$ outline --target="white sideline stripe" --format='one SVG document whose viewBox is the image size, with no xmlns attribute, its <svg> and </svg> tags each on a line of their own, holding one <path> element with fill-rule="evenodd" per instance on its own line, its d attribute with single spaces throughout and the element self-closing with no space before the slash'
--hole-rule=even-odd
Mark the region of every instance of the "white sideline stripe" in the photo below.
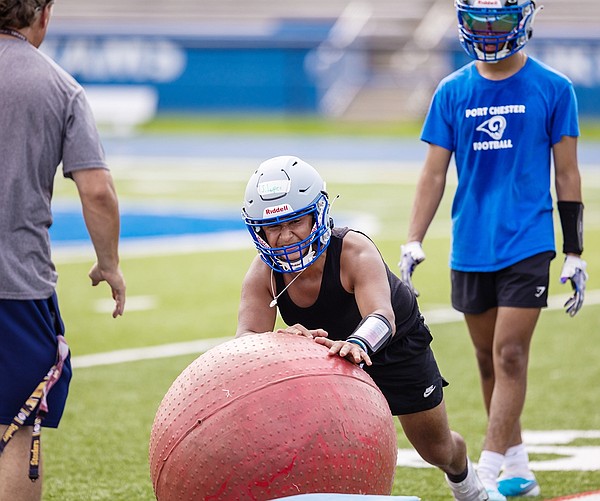
<svg viewBox="0 0 600 501">
<path fill-rule="evenodd" d="M 149 347 L 119 350 L 115 351 L 86 355 L 74 356 L 71 361 L 73 368 L 80 368 L 91 367 L 152 359 L 165 358 L 196 353 L 203 353 L 223 342 L 232 339 L 231 337 L 204 339 L 195 341 L 160 345 Z"/>
<path fill-rule="evenodd" d="M 219 337 L 188 342 L 174 343 L 155 346 L 120 350 L 72 357 L 71 363 L 74 368 L 83 368 L 161 358 L 165 358 L 196 353 L 202 353 L 232 338 L 233 337 Z M 428 325 L 444 324 L 463 320 L 462 314 L 452 309 L 446 308 L 423 312 Z M 547 310 L 561 310 L 568 296 L 557 295 L 549 297 Z M 586 293 L 584 307 L 600 304 L 600 290 L 593 290 Z"/>
</svg>

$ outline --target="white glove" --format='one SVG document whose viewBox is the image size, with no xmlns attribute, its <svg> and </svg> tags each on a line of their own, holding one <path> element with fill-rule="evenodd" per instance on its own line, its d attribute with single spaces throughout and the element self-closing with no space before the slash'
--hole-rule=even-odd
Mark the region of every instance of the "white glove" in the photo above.
<svg viewBox="0 0 600 501">
<path fill-rule="evenodd" d="M 586 283 L 588 276 L 586 269 L 587 263 L 578 256 L 567 255 L 564 262 L 561 273 L 560 280 L 563 284 L 570 280 L 573 290 L 573 295 L 567 301 L 564 306 L 566 309 L 566 313 L 572 317 L 576 315 L 583 305 L 585 293 Z"/>
<path fill-rule="evenodd" d="M 414 287 L 412 283 L 412 275 L 414 270 L 418 264 L 425 260 L 425 254 L 419 241 L 412 241 L 401 246 L 401 259 L 398 264 L 400 269 L 400 278 L 416 296 L 420 296 L 418 292 Z"/>
</svg>

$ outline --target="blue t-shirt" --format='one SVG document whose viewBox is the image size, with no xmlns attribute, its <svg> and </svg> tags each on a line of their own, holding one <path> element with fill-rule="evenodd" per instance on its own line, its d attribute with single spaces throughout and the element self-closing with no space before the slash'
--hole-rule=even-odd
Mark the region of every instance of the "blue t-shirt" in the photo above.
<svg viewBox="0 0 600 501">
<path fill-rule="evenodd" d="M 482 78 L 473 61 L 441 81 L 434 95 L 422 132 L 421 139 L 454 152 L 458 178 L 458 184 L 452 207 L 452 245 L 450 265 L 454 270 L 487 272 L 499 270 L 540 252 L 555 250 L 551 190 L 551 148 L 565 136 L 579 136 L 576 98 L 572 84 L 568 78 L 529 56 L 525 65 L 518 73 L 504 80 L 494 81 Z"/>
</svg>

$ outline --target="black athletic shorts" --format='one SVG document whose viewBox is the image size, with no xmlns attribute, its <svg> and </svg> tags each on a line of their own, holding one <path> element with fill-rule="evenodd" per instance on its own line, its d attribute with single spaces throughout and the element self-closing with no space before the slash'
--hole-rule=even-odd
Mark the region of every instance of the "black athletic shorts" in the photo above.
<svg viewBox="0 0 600 501">
<path fill-rule="evenodd" d="M 452 294 L 451 292 L 452 306 L 458 311 L 469 314 L 479 314 L 495 307 L 542 308 L 547 306 L 550 262 L 555 256 L 555 252 L 547 251 L 525 259 L 503 269 L 493 272 L 464 272 L 452 270 L 451 275 Z"/>
<path fill-rule="evenodd" d="M 400 339 L 388 346 L 385 350 L 386 363 L 381 365 L 375 363 L 371 366 L 364 366 L 365 371 L 371 376 L 385 397 L 394 416 L 424 411 L 434 408 L 442 402 L 443 396 L 443 387 L 449 385 L 441 375 L 432 350 L 429 345 L 431 338 L 429 331 L 425 324 L 421 323 L 420 327 L 409 335 Z"/>
</svg>

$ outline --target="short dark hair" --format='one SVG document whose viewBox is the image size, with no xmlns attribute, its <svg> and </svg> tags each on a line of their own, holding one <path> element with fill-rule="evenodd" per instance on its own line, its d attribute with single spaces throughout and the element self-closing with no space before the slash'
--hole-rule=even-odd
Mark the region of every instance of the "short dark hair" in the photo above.
<svg viewBox="0 0 600 501">
<path fill-rule="evenodd" d="M 0 0 L 0 28 L 7 28 L 20 29 L 30 26 L 33 22 L 38 12 L 55 0 Z"/>
</svg>

